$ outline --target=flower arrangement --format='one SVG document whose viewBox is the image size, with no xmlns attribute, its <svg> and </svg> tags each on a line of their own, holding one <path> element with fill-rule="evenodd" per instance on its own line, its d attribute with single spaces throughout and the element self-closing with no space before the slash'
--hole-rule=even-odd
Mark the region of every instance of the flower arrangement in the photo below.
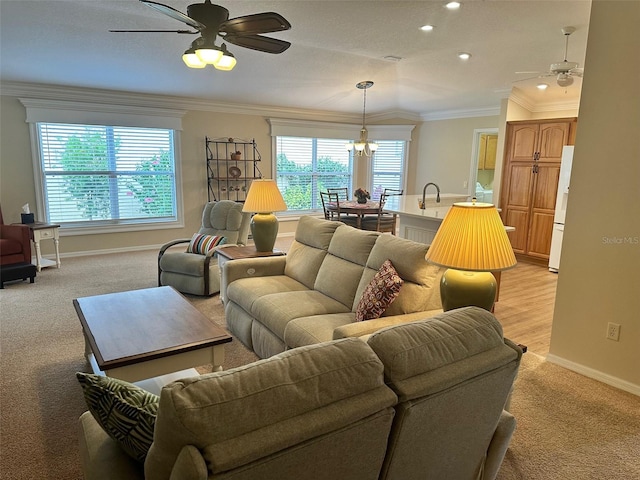
<svg viewBox="0 0 640 480">
<path fill-rule="evenodd" d="M 371 197 L 369 192 L 361 188 L 358 188 L 354 193 L 355 197 L 356 197 L 358 202 L 361 203 L 366 203 L 368 199 L 372 198 Z"/>
</svg>

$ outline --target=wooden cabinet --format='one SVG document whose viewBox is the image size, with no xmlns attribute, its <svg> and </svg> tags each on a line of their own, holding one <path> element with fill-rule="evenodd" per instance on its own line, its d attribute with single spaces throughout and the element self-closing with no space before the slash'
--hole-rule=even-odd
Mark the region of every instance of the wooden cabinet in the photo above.
<svg viewBox="0 0 640 480">
<path fill-rule="evenodd" d="M 262 178 L 258 165 L 261 159 L 255 140 L 244 140 L 229 138 L 211 139 L 205 136 L 208 188 L 208 201 L 231 200 L 239 202 L 244 202 L 252 180 Z"/>
<path fill-rule="evenodd" d="M 478 170 L 494 170 L 496 164 L 497 142 L 498 136 L 494 134 L 481 134 L 479 142 L 478 165 Z"/>
<path fill-rule="evenodd" d="M 507 140 L 501 196 L 502 218 L 504 223 L 515 228 L 509 235 L 515 253 L 525 255 L 539 261 L 548 260 L 549 255 L 555 210 L 555 205 L 563 146 L 575 143 L 576 118 L 517 122 L 507 122 Z"/>
</svg>

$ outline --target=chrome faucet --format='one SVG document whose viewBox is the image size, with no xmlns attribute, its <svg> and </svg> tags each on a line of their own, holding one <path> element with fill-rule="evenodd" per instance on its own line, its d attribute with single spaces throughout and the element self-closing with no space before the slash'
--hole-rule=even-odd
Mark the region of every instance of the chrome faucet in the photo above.
<svg viewBox="0 0 640 480">
<path fill-rule="evenodd" d="M 433 185 L 436 188 L 437 192 L 436 199 L 436 203 L 440 203 L 440 189 L 438 185 L 432 182 L 429 182 L 424 186 L 423 191 L 422 200 L 418 207 L 421 209 L 425 209 L 426 207 L 426 190 L 429 185 Z"/>
</svg>

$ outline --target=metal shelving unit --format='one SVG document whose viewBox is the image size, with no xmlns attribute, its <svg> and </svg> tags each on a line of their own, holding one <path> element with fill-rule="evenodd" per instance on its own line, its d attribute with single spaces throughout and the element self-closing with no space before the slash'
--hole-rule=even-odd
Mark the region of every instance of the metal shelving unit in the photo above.
<svg viewBox="0 0 640 480">
<path fill-rule="evenodd" d="M 252 180 L 263 178 L 257 163 L 262 160 L 255 141 L 230 138 L 222 138 L 212 139 L 205 136 L 208 191 L 208 201 L 229 200 L 244 202 Z"/>
</svg>

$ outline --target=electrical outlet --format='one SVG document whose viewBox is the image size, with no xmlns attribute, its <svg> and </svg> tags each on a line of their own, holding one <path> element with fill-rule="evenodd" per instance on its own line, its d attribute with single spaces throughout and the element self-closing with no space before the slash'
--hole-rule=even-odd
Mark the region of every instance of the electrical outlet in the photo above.
<svg viewBox="0 0 640 480">
<path fill-rule="evenodd" d="M 621 326 L 622 325 L 610 322 L 608 324 L 606 338 L 611 340 L 618 341 L 619 341 L 620 333 L 620 328 Z"/>
</svg>

